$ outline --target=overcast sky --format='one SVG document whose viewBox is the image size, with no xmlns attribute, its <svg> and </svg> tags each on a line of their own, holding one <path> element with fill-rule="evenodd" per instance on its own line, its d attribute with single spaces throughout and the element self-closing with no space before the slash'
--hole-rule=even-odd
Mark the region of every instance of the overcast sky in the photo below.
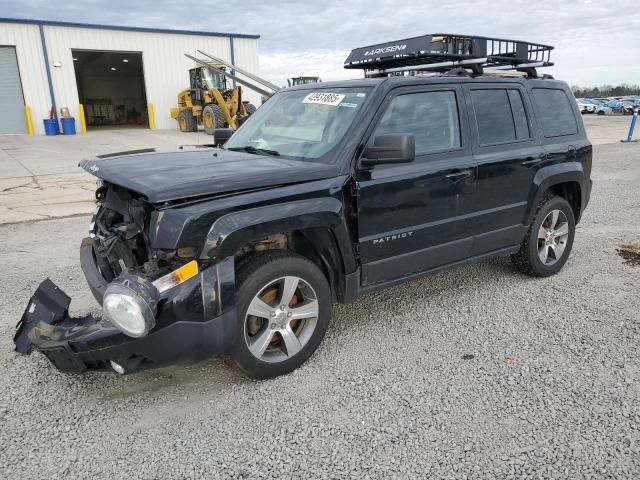
<svg viewBox="0 0 640 480">
<path fill-rule="evenodd" d="M 384 0 L 264 1 L 252 0 L 215 2 L 202 0 L 194 2 L 151 0 L 87 0 L 72 2 L 61 0 L 0 0 L 0 17 L 10 13 L 15 17 L 78 22 L 261 34 L 259 42 L 261 74 L 278 84 L 284 84 L 288 77 L 299 75 L 318 75 L 327 80 L 358 77 L 361 71 L 345 71 L 342 67 L 344 60 L 352 48 L 429 33 L 442 32 L 472 34 L 520 39 L 555 45 L 552 60 L 558 65 L 544 71 L 575 85 L 583 86 L 625 83 L 640 83 L 640 0 L 494 0 L 480 1 Z"/>
</svg>

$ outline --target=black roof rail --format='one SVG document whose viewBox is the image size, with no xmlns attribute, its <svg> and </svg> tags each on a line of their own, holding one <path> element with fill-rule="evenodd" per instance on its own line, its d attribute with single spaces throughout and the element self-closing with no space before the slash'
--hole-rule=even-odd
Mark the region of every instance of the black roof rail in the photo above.
<svg viewBox="0 0 640 480">
<path fill-rule="evenodd" d="M 475 74 L 482 74 L 485 68 L 504 70 L 516 70 L 524 72 L 529 76 L 537 77 L 536 68 L 551 66 L 550 55 L 553 46 L 523 41 L 488 37 L 441 33 L 436 33 L 353 49 L 345 61 L 344 67 L 350 69 L 364 69 L 366 77 L 376 77 L 401 74 L 405 72 L 430 71 L 446 72 L 455 68 L 469 69 Z"/>
</svg>

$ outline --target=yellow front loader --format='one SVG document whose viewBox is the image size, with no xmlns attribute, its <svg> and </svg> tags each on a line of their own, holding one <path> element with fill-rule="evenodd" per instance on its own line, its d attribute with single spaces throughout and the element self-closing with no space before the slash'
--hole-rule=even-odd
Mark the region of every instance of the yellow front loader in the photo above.
<svg viewBox="0 0 640 480">
<path fill-rule="evenodd" d="M 200 66 L 189 70 L 190 82 L 190 87 L 178 93 L 178 106 L 171 109 L 171 117 L 178 121 L 179 127 L 182 132 L 190 132 L 197 131 L 198 125 L 202 125 L 207 134 L 213 135 L 216 128 L 222 128 L 226 127 L 236 129 L 244 118 L 255 112 L 256 107 L 250 103 L 242 100 L 242 91 L 240 85 L 228 88 L 226 75 L 224 73 L 225 69 L 224 65 L 214 65 L 215 68 Z"/>
</svg>

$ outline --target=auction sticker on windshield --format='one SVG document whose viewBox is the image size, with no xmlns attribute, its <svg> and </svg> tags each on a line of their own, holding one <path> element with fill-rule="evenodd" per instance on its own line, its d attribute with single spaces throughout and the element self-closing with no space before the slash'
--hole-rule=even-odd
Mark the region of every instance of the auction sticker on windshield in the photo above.
<svg viewBox="0 0 640 480">
<path fill-rule="evenodd" d="M 336 106 L 340 104 L 346 95 L 342 94 L 323 92 L 315 92 L 307 95 L 302 101 L 302 103 L 309 103 Z"/>
</svg>

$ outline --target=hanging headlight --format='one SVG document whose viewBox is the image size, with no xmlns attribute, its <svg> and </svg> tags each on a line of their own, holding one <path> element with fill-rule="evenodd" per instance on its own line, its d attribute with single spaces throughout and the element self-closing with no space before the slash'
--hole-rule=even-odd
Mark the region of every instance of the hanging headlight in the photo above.
<svg viewBox="0 0 640 480">
<path fill-rule="evenodd" d="M 158 289 L 145 279 L 124 272 L 121 276 L 107 286 L 103 300 L 103 311 L 104 317 L 125 334 L 132 337 L 145 337 L 155 325 L 155 319 L 159 295 Z"/>
</svg>

